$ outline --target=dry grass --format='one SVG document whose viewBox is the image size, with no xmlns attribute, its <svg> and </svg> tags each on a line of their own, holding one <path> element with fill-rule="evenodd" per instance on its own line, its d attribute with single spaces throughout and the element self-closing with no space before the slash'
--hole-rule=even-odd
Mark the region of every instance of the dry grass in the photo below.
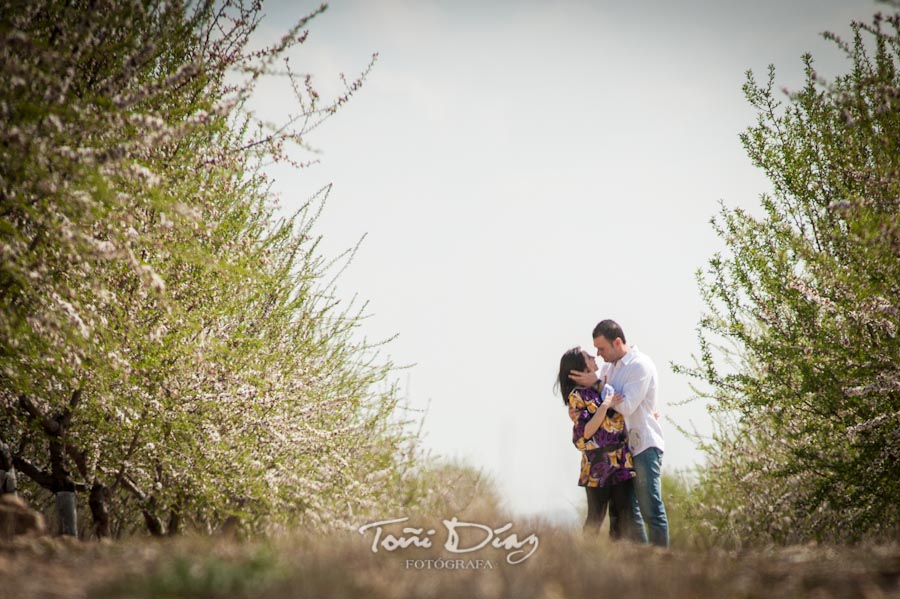
<svg viewBox="0 0 900 599">
<path fill-rule="evenodd" d="M 791 597 L 900 597 L 900 545 L 855 547 L 809 546 L 739 552 L 693 552 L 675 549 L 668 551 L 599 539 L 584 539 L 580 533 L 538 524 L 536 529 L 516 523 L 514 529 L 524 534 L 534 531 L 540 537 L 539 549 L 518 566 L 505 563 L 503 550 L 488 547 L 470 554 L 452 555 L 439 548 L 371 552 L 371 537 L 348 532 L 325 537 L 298 533 L 262 542 L 190 537 L 160 541 L 144 539 L 100 544 L 48 538 L 23 540 L 0 545 L 0 597 L 27 599 L 35 597 L 143 597 L 380 598 L 530 597 L 539 598 L 591 597 L 609 594 L 651 598 L 728 597 L 766 598 Z M 407 568 L 406 560 L 442 559 L 490 559 L 493 569 L 432 570 Z M 435 545 L 443 544 L 440 528 Z M 506 522 L 489 520 L 484 523 L 499 525 Z"/>
</svg>

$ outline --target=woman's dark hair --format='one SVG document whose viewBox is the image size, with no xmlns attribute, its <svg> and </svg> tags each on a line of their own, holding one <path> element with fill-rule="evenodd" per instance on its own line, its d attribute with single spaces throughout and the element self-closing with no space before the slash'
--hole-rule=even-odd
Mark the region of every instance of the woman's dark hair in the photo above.
<svg viewBox="0 0 900 599">
<path fill-rule="evenodd" d="M 576 347 L 566 351 L 561 358 L 557 384 L 560 390 L 564 404 L 568 405 L 568 396 L 577 384 L 568 377 L 571 370 L 582 371 L 586 370 L 586 362 L 581 347 Z"/>
</svg>

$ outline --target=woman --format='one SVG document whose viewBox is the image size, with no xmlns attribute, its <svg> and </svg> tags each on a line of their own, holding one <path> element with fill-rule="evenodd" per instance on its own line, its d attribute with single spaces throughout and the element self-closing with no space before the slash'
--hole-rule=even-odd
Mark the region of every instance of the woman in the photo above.
<svg viewBox="0 0 900 599">
<path fill-rule="evenodd" d="M 594 356 L 577 347 L 567 351 L 561 358 L 558 379 L 559 388 L 565 405 L 577 413 L 573 430 L 573 443 L 582 453 L 581 471 L 578 484 L 586 489 L 588 509 L 584 530 L 601 527 L 608 508 L 610 515 L 610 536 L 615 539 L 623 537 L 631 538 L 633 511 L 633 479 L 635 475 L 631 454 L 627 445 L 627 433 L 623 416 L 612 408 L 622 401 L 612 393 L 612 388 L 607 385 L 599 392 L 593 388 L 579 387 L 569 377 L 569 371 L 596 372 L 598 368 Z"/>
</svg>

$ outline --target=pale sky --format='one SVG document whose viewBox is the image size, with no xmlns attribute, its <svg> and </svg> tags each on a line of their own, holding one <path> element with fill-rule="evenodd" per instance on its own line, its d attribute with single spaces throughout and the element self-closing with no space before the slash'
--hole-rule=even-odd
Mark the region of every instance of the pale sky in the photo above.
<svg viewBox="0 0 900 599">
<path fill-rule="evenodd" d="M 298 207 L 322 185 L 335 185 L 316 229 L 325 255 L 335 256 L 367 235 L 356 258 L 339 280 L 340 295 L 370 301 L 364 331 L 370 340 L 400 335 L 384 349 L 397 364 L 416 364 L 397 375 L 412 408 L 426 409 L 424 446 L 435 455 L 464 460 L 494 476 L 510 510 L 573 521 L 585 497 L 577 482 L 580 456 L 571 444 L 571 423 L 553 386 L 561 353 L 577 344 L 590 347 L 592 326 L 605 317 L 619 321 L 629 340 L 656 361 L 666 440 L 665 470 L 688 469 L 704 459 L 692 441 L 679 433 L 672 422 L 709 434 L 712 423 L 703 404 L 674 405 L 692 396 L 686 379 L 671 372 L 671 362 L 689 364 L 698 347 L 695 330 L 703 308 L 694 275 L 721 245 L 708 224 L 720 202 L 753 210 L 769 185 L 747 157 L 737 136 L 756 118 L 740 91 L 748 68 L 764 81 L 769 62 L 778 68 L 778 89 L 802 84 L 802 54 L 810 50 L 824 76 L 845 71 L 844 58 L 818 34 L 825 29 L 848 35 L 851 19 L 869 20 L 880 5 L 867 0 L 517 2 L 333 0 L 327 12 L 311 23 L 309 41 L 290 55 L 293 68 L 311 72 L 322 95 L 336 92 L 341 71 L 352 79 L 377 51 L 380 57 L 363 89 L 308 140 L 321 151 L 321 163 L 299 172 L 277 167 L 270 170 L 285 210 Z M 253 104 L 261 116 L 275 120 L 297 111 L 288 86 L 267 82 Z M 261 35 L 275 37 L 317 3 L 269 2 Z"/>
</svg>

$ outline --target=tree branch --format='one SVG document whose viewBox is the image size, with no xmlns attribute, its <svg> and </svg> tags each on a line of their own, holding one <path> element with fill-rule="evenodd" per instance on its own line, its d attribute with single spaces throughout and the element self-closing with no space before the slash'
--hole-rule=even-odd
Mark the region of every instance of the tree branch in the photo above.
<svg viewBox="0 0 900 599">
<path fill-rule="evenodd" d="M 56 420 L 62 430 L 68 425 L 71 418 L 71 414 L 80 402 L 82 395 L 82 389 L 78 388 L 73 392 L 67 405 L 56 419 Z"/>
<path fill-rule="evenodd" d="M 154 536 L 164 536 L 164 531 L 163 524 L 160 518 L 155 515 L 151 510 L 155 507 L 155 498 L 147 495 L 139 489 L 133 481 L 126 475 L 121 480 L 124 487 L 135 495 L 138 500 L 148 531 Z"/>
<path fill-rule="evenodd" d="M 31 418 L 39 423 L 47 434 L 54 437 L 58 437 L 61 431 L 61 427 L 59 422 L 42 413 L 35 403 L 25 394 L 19 395 L 19 403 L 22 408 Z"/>
<path fill-rule="evenodd" d="M 55 483 L 55 479 L 48 473 L 41 470 L 23 458 L 16 456 L 12 456 L 12 462 L 16 469 L 30 478 L 36 483 L 42 487 L 52 492 L 56 492 Z"/>
</svg>

